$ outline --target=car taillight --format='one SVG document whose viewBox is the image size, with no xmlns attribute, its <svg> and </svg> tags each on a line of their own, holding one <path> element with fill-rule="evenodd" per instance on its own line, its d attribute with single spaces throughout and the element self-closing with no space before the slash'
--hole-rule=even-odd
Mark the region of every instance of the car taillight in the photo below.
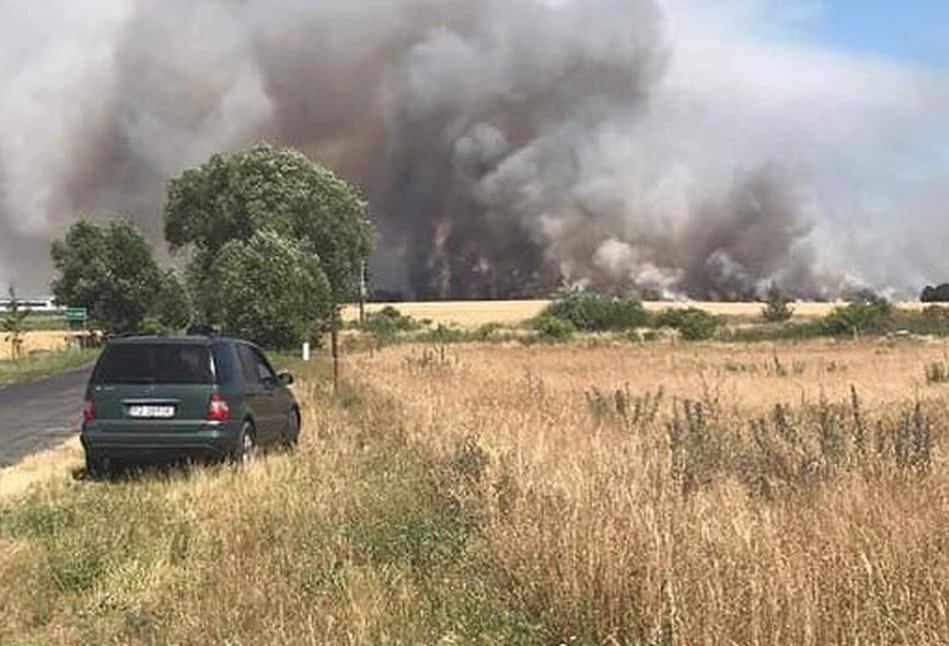
<svg viewBox="0 0 949 646">
<path fill-rule="evenodd" d="M 220 422 L 227 421 L 230 416 L 230 412 L 229 407 L 225 399 L 219 393 L 215 393 L 211 397 L 208 404 L 207 413 L 207 420 Z"/>
<path fill-rule="evenodd" d="M 95 418 L 95 407 L 94 400 L 92 395 L 88 395 L 84 401 L 83 412 L 83 423 L 86 424 L 93 421 Z"/>
</svg>

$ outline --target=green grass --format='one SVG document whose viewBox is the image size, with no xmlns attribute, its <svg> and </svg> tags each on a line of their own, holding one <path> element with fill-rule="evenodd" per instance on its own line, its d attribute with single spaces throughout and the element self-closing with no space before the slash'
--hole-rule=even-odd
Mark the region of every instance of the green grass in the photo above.
<svg viewBox="0 0 949 646">
<path fill-rule="evenodd" d="M 83 366 L 94 362 L 100 350 L 93 349 L 91 350 L 68 350 L 31 356 L 16 361 L 8 360 L 0 361 L 0 387 L 32 380 Z"/>
<path fill-rule="evenodd" d="M 65 330 L 66 326 L 63 315 L 59 314 L 39 313 L 31 313 L 24 321 L 26 329 L 30 331 L 42 331 Z"/>
</svg>

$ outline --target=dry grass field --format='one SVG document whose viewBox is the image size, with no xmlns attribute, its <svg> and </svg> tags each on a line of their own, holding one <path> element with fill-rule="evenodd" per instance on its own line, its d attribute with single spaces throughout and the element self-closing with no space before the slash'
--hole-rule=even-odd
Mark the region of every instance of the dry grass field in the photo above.
<svg viewBox="0 0 949 646">
<path fill-rule="evenodd" d="M 944 444 L 949 385 L 927 383 L 926 368 L 949 361 L 945 344 L 909 341 L 811 342 L 798 345 L 637 344 L 585 341 L 567 345 L 406 345 L 346 357 L 343 390 L 333 397 L 322 378 L 326 365 L 299 366 L 306 436 L 296 455 L 271 455 L 244 471 L 223 467 L 148 474 L 108 483 L 73 479 L 80 463 L 74 446 L 32 462 L 29 471 L 0 473 L 0 644 L 134 643 L 139 644 L 471 644 L 949 644 L 949 473 Z"/>
<path fill-rule="evenodd" d="M 67 346 L 64 332 L 32 332 L 26 335 L 24 349 L 26 355 L 15 361 L 11 360 L 10 343 L 0 343 L 0 388 L 18 382 L 32 380 L 83 366 L 94 362 L 98 352 L 93 349 L 80 349 L 73 345 Z"/>
<path fill-rule="evenodd" d="M 465 327 L 474 327 L 491 323 L 499 323 L 505 325 L 516 325 L 539 314 L 549 302 L 536 300 L 532 301 L 469 301 L 391 304 L 402 313 L 418 320 L 430 320 L 434 323 L 455 324 Z M 656 312 L 669 308 L 697 307 L 713 314 L 739 320 L 760 318 L 763 307 L 762 303 L 666 302 L 644 302 L 648 311 Z M 800 319 L 816 319 L 827 314 L 840 303 L 805 302 L 793 304 L 796 317 Z M 343 320 L 350 322 L 358 321 L 358 306 L 349 306 L 344 309 Z M 920 303 L 901 303 L 897 306 L 904 309 L 920 309 Z M 366 308 L 367 312 L 379 311 L 388 304 L 369 304 Z"/>
<path fill-rule="evenodd" d="M 39 352 L 51 352 L 61 350 L 66 347 L 67 338 L 65 331 L 31 331 L 24 334 L 24 339 L 23 352 L 27 354 Z M 11 357 L 11 345 L 6 342 L 0 342 L 0 361 L 9 360 Z"/>
<path fill-rule="evenodd" d="M 558 641 L 577 636 L 590 643 L 765 644 L 945 643 L 949 638 L 949 535 L 949 477 L 941 445 L 949 399 L 945 386 L 926 386 L 925 366 L 948 360 L 945 345 L 818 343 L 794 347 L 742 346 L 496 348 L 470 347 L 440 351 L 410 346 L 356 362 L 353 378 L 384 398 L 401 403 L 397 424 L 411 442 L 457 460 L 483 460 L 477 487 L 484 521 L 481 546 L 504 583 L 507 602 L 549 622 Z"/>
</svg>

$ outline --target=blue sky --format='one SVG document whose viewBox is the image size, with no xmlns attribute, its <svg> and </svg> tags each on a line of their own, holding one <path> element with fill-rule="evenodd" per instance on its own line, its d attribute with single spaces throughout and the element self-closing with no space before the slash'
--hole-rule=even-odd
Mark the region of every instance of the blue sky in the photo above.
<svg viewBox="0 0 949 646">
<path fill-rule="evenodd" d="M 949 70 L 949 0 L 823 0 L 816 5 L 812 17 L 799 26 L 805 37 L 818 40 L 833 47 L 861 54 L 878 55 L 889 59 Z"/>
</svg>

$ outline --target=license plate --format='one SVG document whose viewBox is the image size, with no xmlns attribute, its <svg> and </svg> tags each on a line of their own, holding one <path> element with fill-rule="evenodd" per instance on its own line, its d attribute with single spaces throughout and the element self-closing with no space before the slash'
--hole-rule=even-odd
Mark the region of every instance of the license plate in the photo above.
<svg viewBox="0 0 949 646">
<path fill-rule="evenodd" d="M 128 415 L 133 418 L 150 419 L 167 419 L 175 417 L 175 407 L 170 405 L 131 405 L 128 409 Z"/>
</svg>

